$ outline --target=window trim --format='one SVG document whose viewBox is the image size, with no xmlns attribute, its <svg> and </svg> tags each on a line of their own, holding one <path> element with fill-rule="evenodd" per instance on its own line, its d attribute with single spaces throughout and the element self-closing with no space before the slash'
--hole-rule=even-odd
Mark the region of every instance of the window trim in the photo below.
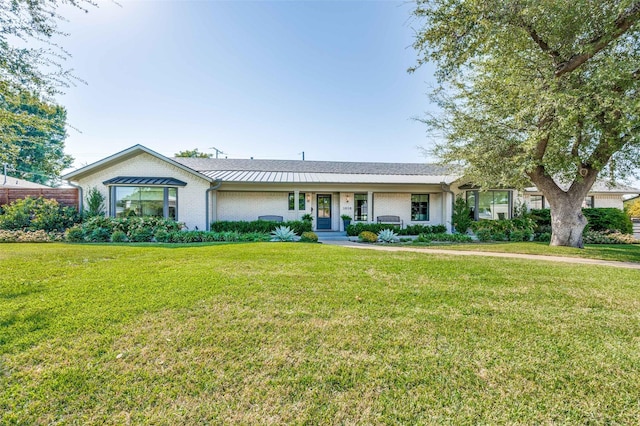
<svg viewBox="0 0 640 426">
<path fill-rule="evenodd" d="M 299 192 L 298 206 L 298 210 L 301 211 L 305 211 L 306 209 L 306 193 L 304 192 Z M 295 192 L 289 192 L 288 195 L 287 199 L 288 203 L 288 211 L 295 211 Z"/>
<path fill-rule="evenodd" d="M 469 190 L 465 190 L 465 200 L 468 204 L 468 194 L 473 192 L 474 196 L 474 206 L 468 206 L 473 209 L 473 221 L 480 221 L 479 214 L 479 192 L 507 192 L 508 196 L 508 214 L 505 219 L 513 219 L 513 191 L 506 189 L 492 189 L 484 191 L 481 191 L 477 189 L 471 189 Z M 482 219 L 485 220 L 499 220 L 497 219 Z"/>
<path fill-rule="evenodd" d="M 430 193 L 411 193 L 410 210 L 410 218 L 411 222 L 430 222 L 430 209 L 431 205 L 430 200 Z M 419 204 L 426 203 L 426 219 L 414 219 L 413 213 L 414 209 L 413 204 L 418 202 Z M 413 201 L 413 196 L 426 196 L 426 201 Z"/>
<path fill-rule="evenodd" d="M 146 185 L 137 185 L 139 184 L 131 185 L 114 184 L 108 186 L 109 200 L 109 217 L 117 217 L 116 208 L 116 188 L 163 188 L 163 218 L 178 221 L 179 219 L 179 192 L 177 186 Z M 175 218 L 169 218 L 169 189 L 175 189 Z"/>
<path fill-rule="evenodd" d="M 368 204 L 369 202 L 368 197 L 368 193 L 354 193 L 353 200 L 354 198 L 354 221 L 367 222 L 368 220 Z M 358 202 L 357 198 L 358 196 L 364 196 L 364 200 L 365 212 L 359 216 L 357 214 L 358 210 L 357 203 Z"/>
</svg>

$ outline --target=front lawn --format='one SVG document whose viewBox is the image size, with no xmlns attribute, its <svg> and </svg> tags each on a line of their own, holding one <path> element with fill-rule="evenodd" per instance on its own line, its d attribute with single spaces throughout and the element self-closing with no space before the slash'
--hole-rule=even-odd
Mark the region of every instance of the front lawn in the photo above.
<svg viewBox="0 0 640 426">
<path fill-rule="evenodd" d="M 614 244 L 610 245 L 598 244 L 594 244 L 586 245 L 584 249 L 580 249 L 568 247 L 550 247 L 549 243 L 533 242 L 493 242 L 491 243 L 453 244 L 439 244 L 423 245 L 424 247 L 457 250 L 466 250 L 475 251 L 494 252 L 517 253 L 552 256 L 577 257 L 597 259 L 617 261 L 640 262 L 640 244 Z"/>
<path fill-rule="evenodd" d="M 0 424 L 257 424 L 465 424 L 478 423 L 501 424 L 634 424 L 640 416 L 640 288 L 637 270 L 509 259 L 464 258 L 424 253 L 382 252 L 321 245 L 274 243 L 188 247 L 39 244 L 4 244 L 0 251 Z"/>
</svg>

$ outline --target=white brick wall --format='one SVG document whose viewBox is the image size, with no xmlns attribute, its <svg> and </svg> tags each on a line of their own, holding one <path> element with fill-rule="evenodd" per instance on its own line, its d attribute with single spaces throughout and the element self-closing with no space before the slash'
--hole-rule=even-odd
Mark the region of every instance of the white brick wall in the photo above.
<svg viewBox="0 0 640 426">
<path fill-rule="evenodd" d="M 446 224 L 442 216 L 442 202 L 443 200 L 442 193 L 429 193 L 429 221 L 421 221 L 411 222 L 411 193 L 374 193 L 374 202 L 372 222 L 376 222 L 377 216 L 388 215 L 394 215 L 399 216 L 403 221 L 405 226 L 418 224 L 429 225 Z M 424 194 L 429 192 L 420 192 Z"/>
<path fill-rule="evenodd" d="M 170 177 L 178 179 L 187 183 L 185 187 L 178 187 L 178 221 L 183 222 L 192 230 L 197 226 L 201 230 L 206 229 L 205 213 L 205 192 L 210 186 L 209 182 L 195 175 L 146 153 L 142 153 L 132 158 L 124 160 L 112 166 L 97 171 L 88 177 L 78 180 L 78 184 L 82 187 L 85 196 L 90 187 L 96 186 L 104 195 L 108 203 L 110 202 L 108 188 L 102 183 L 109 179 L 120 176 L 151 177 Z"/>
<path fill-rule="evenodd" d="M 288 196 L 289 192 L 250 192 L 228 191 L 217 191 L 217 207 L 216 209 L 218 221 L 251 221 L 258 220 L 258 216 L 269 215 L 273 215 L 282 216 L 285 221 L 294 220 L 298 220 L 298 212 L 295 210 L 288 210 Z M 307 211 L 300 211 L 299 216 L 301 216 Z"/>
</svg>

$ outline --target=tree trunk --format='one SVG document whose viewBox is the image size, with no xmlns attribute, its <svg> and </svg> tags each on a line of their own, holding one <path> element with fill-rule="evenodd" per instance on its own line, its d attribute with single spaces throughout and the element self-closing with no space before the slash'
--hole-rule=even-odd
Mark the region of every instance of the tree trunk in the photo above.
<svg viewBox="0 0 640 426">
<path fill-rule="evenodd" d="M 571 202 L 567 198 L 556 201 L 551 207 L 551 218 L 552 234 L 550 246 L 564 246 L 580 248 L 584 248 L 582 236 L 582 233 L 587 223 L 586 219 L 582 213 L 582 199 L 579 203 Z"/>
<path fill-rule="evenodd" d="M 545 173 L 543 167 L 540 166 L 529 174 L 532 181 L 548 200 L 550 206 L 552 233 L 550 246 L 565 246 L 579 248 L 584 248 L 582 234 L 587 222 L 582 212 L 582 207 L 585 197 L 595 181 L 598 172 L 593 169 L 587 170 L 583 179 L 577 177 L 566 191 L 562 190 L 551 177 Z"/>
</svg>

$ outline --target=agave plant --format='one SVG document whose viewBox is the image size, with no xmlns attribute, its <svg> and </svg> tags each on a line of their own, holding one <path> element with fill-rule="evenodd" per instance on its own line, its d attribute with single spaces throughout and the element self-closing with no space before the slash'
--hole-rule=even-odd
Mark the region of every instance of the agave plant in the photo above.
<svg viewBox="0 0 640 426">
<path fill-rule="evenodd" d="M 398 235 L 392 230 L 390 229 L 383 229 L 385 230 L 381 230 L 378 234 L 378 241 L 385 243 L 391 243 L 399 241 Z"/>
<path fill-rule="evenodd" d="M 271 233 L 272 237 L 271 241 L 289 242 L 293 241 L 297 234 L 287 226 L 281 226 L 276 228 Z"/>
</svg>

